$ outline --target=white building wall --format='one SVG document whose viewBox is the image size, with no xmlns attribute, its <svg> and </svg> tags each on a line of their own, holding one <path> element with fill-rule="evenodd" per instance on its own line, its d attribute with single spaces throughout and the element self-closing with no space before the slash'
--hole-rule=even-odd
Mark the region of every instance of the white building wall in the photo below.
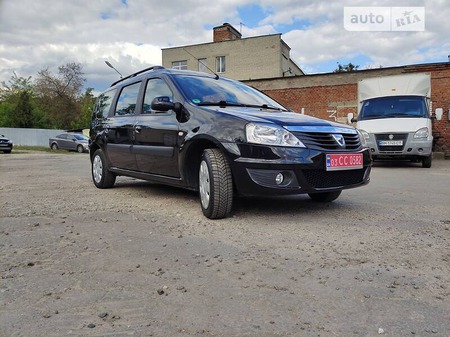
<svg viewBox="0 0 450 337">
<path fill-rule="evenodd" d="M 281 38 L 281 34 L 270 35 L 226 41 L 179 47 L 162 49 L 162 65 L 167 68 L 171 68 L 174 61 L 180 61 L 187 60 L 188 69 L 198 71 L 198 59 L 202 59 L 206 58 L 208 67 L 216 72 L 215 62 L 217 56 L 225 56 L 226 62 L 226 71 L 220 75 L 238 80 L 244 80 L 266 78 L 283 77 L 283 72 L 287 71 L 292 62 L 283 62 L 282 57 L 282 53 L 286 54 L 289 59 L 289 52 Z M 302 75 L 301 70 L 296 66 L 291 68 L 293 74 Z"/>
</svg>

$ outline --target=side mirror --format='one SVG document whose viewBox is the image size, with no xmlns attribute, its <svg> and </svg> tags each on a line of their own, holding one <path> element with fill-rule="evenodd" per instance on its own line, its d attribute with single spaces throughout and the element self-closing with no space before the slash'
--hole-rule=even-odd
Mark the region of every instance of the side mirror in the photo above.
<svg viewBox="0 0 450 337">
<path fill-rule="evenodd" d="M 435 113 L 432 117 L 435 117 L 436 120 L 441 120 L 443 115 L 443 108 L 436 108 Z"/>
<path fill-rule="evenodd" d="M 357 121 L 357 120 L 358 119 L 354 118 L 354 114 L 352 113 L 348 113 L 347 118 L 348 125 L 349 124 L 351 124 Z"/>
<path fill-rule="evenodd" d="M 170 99 L 168 96 L 158 96 L 160 97 L 155 97 L 152 101 L 151 105 L 151 109 L 153 110 L 165 112 L 175 109 L 175 105 Z"/>
</svg>

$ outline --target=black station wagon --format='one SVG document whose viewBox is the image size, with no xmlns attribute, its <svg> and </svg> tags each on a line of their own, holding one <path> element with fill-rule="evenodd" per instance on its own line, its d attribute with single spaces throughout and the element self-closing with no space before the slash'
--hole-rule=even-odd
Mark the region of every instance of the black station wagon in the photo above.
<svg viewBox="0 0 450 337">
<path fill-rule="evenodd" d="M 131 75 L 114 83 L 98 97 L 92 118 L 90 134 L 90 152 L 93 183 L 99 188 L 113 187 L 117 176 L 128 176 L 155 182 L 199 191 L 201 209 L 206 217 L 213 219 L 226 217 L 231 212 L 234 195 L 251 196 L 269 196 L 295 194 L 307 194 L 315 201 L 332 201 L 340 195 L 342 190 L 361 186 L 368 183 L 372 163 L 370 153 L 358 131 L 352 127 L 292 112 L 261 92 L 240 82 L 204 73 L 152 67 Z"/>
</svg>

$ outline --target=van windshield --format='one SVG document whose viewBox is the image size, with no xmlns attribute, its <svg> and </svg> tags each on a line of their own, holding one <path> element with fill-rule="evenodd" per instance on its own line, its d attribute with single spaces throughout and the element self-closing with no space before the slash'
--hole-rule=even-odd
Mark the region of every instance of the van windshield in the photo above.
<svg viewBox="0 0 450 337">
<path fill-rule="evenodd" d="M 385 97 L 369 99 L 364 102 L 362 106 L 361 111 L 358 117 L 358 120 L 363 120 L 385 118 L 407 118 L 422 117 L 424 118 L 429 117 L 426 103 L 424 98 L 419 96 L 391 96 L 389 97 Z"/>
<path fill-rule="evenodd" d="M 261 92 L 238 81 L 222 78 L 217 79 L 210 77 L 182 75 L 174 76 L 175 80 L 188 100 L 197 105 L 222 106 L 235 106 L 256 107 L 286 111 L 286 109 L 275 101 Z"/>
</svg>

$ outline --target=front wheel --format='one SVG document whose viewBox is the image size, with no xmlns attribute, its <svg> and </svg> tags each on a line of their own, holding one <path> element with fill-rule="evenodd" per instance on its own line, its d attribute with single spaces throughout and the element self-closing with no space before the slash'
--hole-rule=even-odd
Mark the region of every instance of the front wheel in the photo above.
<svg viewBox="0 0 450 337">
<path fill-rule="evenodd" d="M 328 192 L 312 193 L 308 194 L 311 199 L 315 201 L 322 202 L 330 202 L 336 200 L 340 195 L 342 191 L 336 191 L 334 192 Z"/>
<path fill-rule="evenodd" d="M 79 153 L 83 153 L 84 151 L 84 147 L 82 145 L 78 145 L 77 148 L 77 152 Z"/>
<path fill-rule="evenodd" d="M 430 156 L 424 157 L 423 156 L 422 163 L 422 167 L 425 168 L 431 168 L 432 162 L 432 156 L 430 153 Z"/>
<path fill-rule="evenodd" d="M 53 150 L 58 150 L 58 145 L 56 143 L 52 143 L 51 148 Z"/>
<path fill-rule="evenodd" d="M 226 217 L 231 212 L 233 196 L 233 187 L 231 169 L 225 157 L 221 151 L 217 149 L 206 149 L 202 155 L 199 168 L 199 192 L 202 210 L 204 215 L 208 218 L 213 219 L 218 219 Z"/>
<path fill-rule="evenodd" d="M 95 151 L 92 161 L 91 169 L 93 181 L 97 188 L 111 188 L 114 184 L 116 179 L 116 175 L 109 170 L 108 164 L 105 155 L 101 149 Z"/>
</svg>

